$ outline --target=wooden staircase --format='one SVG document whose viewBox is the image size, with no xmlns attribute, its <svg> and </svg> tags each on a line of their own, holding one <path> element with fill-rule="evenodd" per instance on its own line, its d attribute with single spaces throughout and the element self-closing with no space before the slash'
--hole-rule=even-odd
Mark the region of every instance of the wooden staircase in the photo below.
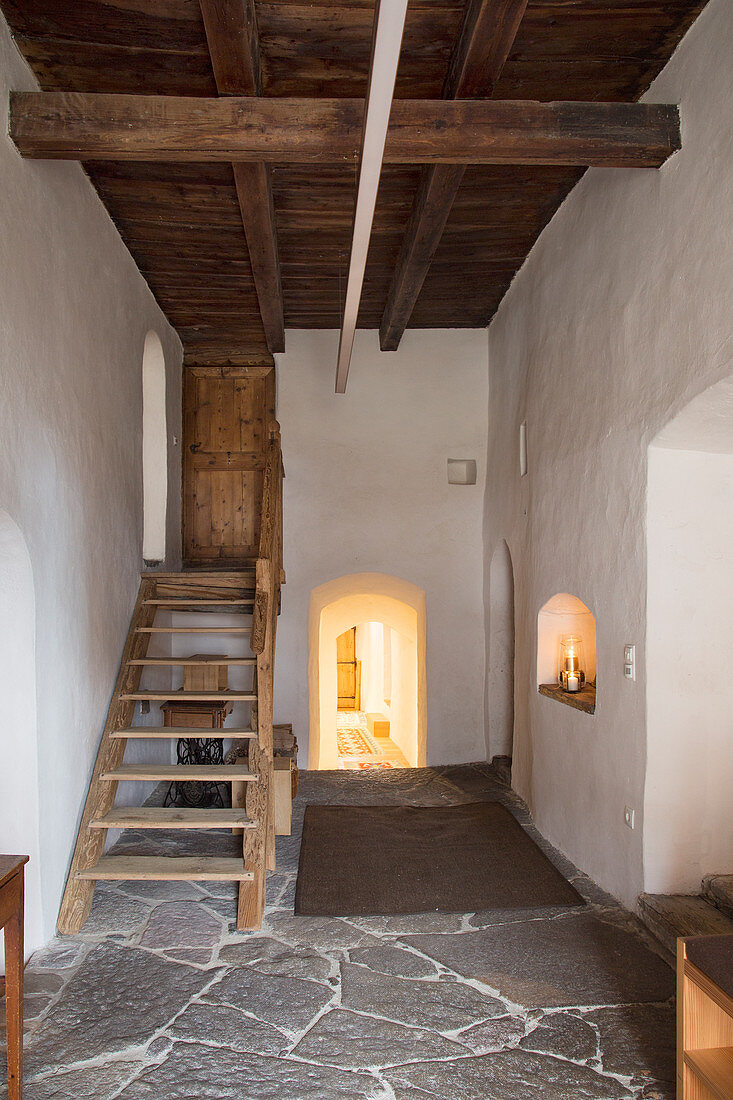
<svg viewBox="0 0 733 1100">
<path fill-rule="evenodd" d="M 282 466 L 277 425 L 271 431 L 264 479 L 258 560 L 247 568 L 226 572 L 150 573 L 143 575 L 85 804 L 57 924 L 60 934 L 77 933 L 90 913 L 95 881 L 114 879 L 239 881 L 237 928 L 243 930 L 259 928 L 264 908 L 266 870 L 274 870 L 273 750 L 272 727 L 274 646 L 282 576 Z M 195 737 L 248 739 L 248 764 L 190 765 L 125 763 L 124 757 L 128 740 L 174 741 L 192 735 L 192 729 L 133 725 L 137 703 L 185 700 L 248 704 L 250 724 L 209 731 L 195 730 Z M 108 829 L 227 830 L 241 834 L 242 856 L 224 858 L 197 854 L 169 856 L 103 855 Z M 118 783 L 133 780 L 151 783 L 201 781 L 232 784 L 232 808 L 193 808 L 146 806 L 114 806 Z M 209 664 L 252 668 L 253 687 L 248 690 L 197 691 L 140 689 L 145 669 Z M 147 656 L 151 638 L 160 635 L 220 634 L 234 637 L 238 656 L 195 657 Z M 211 614 L 212 626 L 178 624 L 190 612 Z M 156 624 L 158 612 L 176 612 L 176 626 Z M 218 624 L 216 618 L 223 614 L 241 616 L 242 625 Z"/>
</svg>

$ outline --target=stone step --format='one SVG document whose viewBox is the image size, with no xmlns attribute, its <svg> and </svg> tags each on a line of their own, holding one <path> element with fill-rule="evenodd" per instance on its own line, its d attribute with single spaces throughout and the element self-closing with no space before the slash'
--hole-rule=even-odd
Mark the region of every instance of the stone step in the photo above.
<svg viewBox="0 0 733 1100">
<path fill-rule="evenodd" d="M 684 936 L 726 934 L 733 934 L 733 920 L 698 895 L 663 895 L 641 894 L 638 900 L 639 911 L 642 920 L 647 927 L 671 953 L 675 954 L 677 937 Z"/>
<path fill-rule="evenodd" d="M 702 881 L 702 894 L 705 899 L 723 912 L 728 917 L 733 921 L 733 874 L 707 874 Z"/>
<path fill-rule="evenodd" d="M 505 785 L 511 787 L 511 776 L 512 756 L 496 755 L 491 759 L 491 766 L 498 780 Z"/>
</svg>

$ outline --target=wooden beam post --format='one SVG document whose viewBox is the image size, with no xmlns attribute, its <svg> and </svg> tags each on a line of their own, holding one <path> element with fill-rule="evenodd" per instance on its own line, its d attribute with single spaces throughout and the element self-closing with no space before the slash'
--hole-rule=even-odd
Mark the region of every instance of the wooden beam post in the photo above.
<svg viewBox="0 0 733 1100">
<path fill-rule="evenodd" d="M 271 169 L 263 162 L 249 164 L 233 163 L 235 183 L 267 345 L 271 353 L 284 351 L 284 309 L 272 187 Z M 262 90 L 261 63 L 254 0 L 200 0 L 212 64 L 219 94 L 223 96 L 259 96 Z"/>
<path fill-rule="evenodd" d="M 389 289 L 380 326 L 380 347 L 383 352 L 397 349 L 420 293 L 464 175 L 465 168 L 460 165 L 447 165 L 423 169 Z M 443 90 L 444 99 L 489 97 L 510 50 L 526 8 L 527 0 L 469 0 L 460 35 L 455 47 Z"/>
</svg>

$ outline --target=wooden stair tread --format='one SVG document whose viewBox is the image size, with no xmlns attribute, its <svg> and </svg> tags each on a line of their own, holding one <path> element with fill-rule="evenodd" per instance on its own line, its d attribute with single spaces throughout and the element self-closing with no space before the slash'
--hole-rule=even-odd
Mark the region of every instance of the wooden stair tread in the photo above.
<svg viewBox="0 0 733 1100">
<path fill-rule="evenodd" d="M 243 859 L 234 857 L 210 857 L 202 856 L 180 857 L 142 856 L 102 856 L 94 867 L 75 873 L 78 879 L 113 880 L 234 881 L 254 881 L 252 872 L 245 871 Z"/>
<path fill-rule="evenodd" d="M 214 665 L 237 666 L 247 666 L 256 664 L 256 657 L 249 657 L 225 658 L 212 655 L 199 658 L 152 657 L 131 659 L 127 664 L 137 666 L 199 666 Z"/>
<path fill-rule="evenodd" d="M 256 781 L 257 776 L 251 773 L 248 767 L 243 765 L 167 765 L 123 764 L 117 768 L 100 774 L 101 781 L 120 781 L 131 780 L 154 781 L 194 781 L 198 780 L 207 782 Z"/>
<path fill-rule="evenodd" d="M 222 586 L 231 585 L 241 587 L 242 579 L 254 577 L 256 566 L 255 560 L 250 564 L 248 559 L 246 564 L 237 569 L 227 568 L 218 569 L 204 568 L 191 568 L 178 572 L 144 571 L 142 577 L 158 583 L 207 587 L 212 585 Z"/>
<path fill-rule="evenodd" d="M 115 828 L 160 829 L 209 829 L 254 828 L 256 823 L 248 818 L 245 810 L 234 808 L 141 807 L 118 807 L 111 810 L 101 817 L 90 821 L 90 828 L 102 829 Z"/>
<path fill-rule="evenodd" d="M 200 633 L 207 634 L 221 633 L 226 634 L 247 634 L 251 633 L 251 627 L 192 626 L 190 627 L 160 627 L 151 626 L 147 627 L 135 627 L 135 633 L 192 634 Z"/>
<path fill-rule="evenodd" d="M 214 702 L 220 701 L 225 702 L 251 702 L 257 700 L 257 695 L 251 691 L 224 690 L 211 692 L 201 691 L 188 691 L 174 689 L 167 691 L 140 691 L 120 694 L 120 699 L 124 701 L 137 701 L 156 700 Z"/>
<path fill-rule="evenodd" d="M 719 1047 L 715 1048 L 692 1050 L 684 1052 L 684 1060 L 686 1064 L 718 1100 L 733 1100 L 733 1047 Z"/>
<path fill-rule="evenodd" d="M 184 739 L 194 738 L 198 740 L 221 738 L 252 738 L 257 736 L 257 731 L 249 728 L 200 729 L 195 727 L 146 727 L 142 726 L 124 728 L 111 732 L 110 736 L 115 739 L 121 739 L 125 738 L 140 739 L 148 738 L 157 739 L 169 738 L 173 739 L 186 738 Z"/>
<path fill-rule="evenodd" d="M 254 598 L 240 599 L 233 599 L 225 597 L 218 599 L 213 598 L 181 597 L 146 599 L 143 604 L 165 607 L 193 606 L 197 607 L 212 606 L 218 607 L 227 606 L 237 607 L 242 606 L 254 606 Z"/>
</svg>

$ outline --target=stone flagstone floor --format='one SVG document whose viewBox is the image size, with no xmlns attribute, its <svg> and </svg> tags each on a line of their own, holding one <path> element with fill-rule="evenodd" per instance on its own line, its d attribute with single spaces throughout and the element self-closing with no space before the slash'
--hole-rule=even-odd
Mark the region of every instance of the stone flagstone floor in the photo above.
<svg viewBox="0 0 733 1100">
<path fill-rule="evenodd" d="M 131 883 L 98 886 L 92 914 L 81 935 L 56 939 L 34 955 L 27 968 L 26 1100 L 197 1100 L 203 1098 L 250 1100 L 580 1100 L 674 1100 L 674 976 L 636 920 L 542 840 L 521 801 L 498 781 L 489 765 L 377 772 L 302 773 L 292 838 L 277 838 L 278 872 L 269 877 L 265 923 L 260 933 L 236 934 L 234 890 L 227 885 Z M 293 900 L 303 813 L 306 802 L 443 805 L 479 800 L 502 800 L 587 900 L 583 908 L 344 918 L 293 917 Z M 173 834 L 122 834 L 116 850 L 172 852 L 181 840 Z M 233 837 L 221 833 L 207 841 L 209 851 L 232 851 Z"/>
</svg>

